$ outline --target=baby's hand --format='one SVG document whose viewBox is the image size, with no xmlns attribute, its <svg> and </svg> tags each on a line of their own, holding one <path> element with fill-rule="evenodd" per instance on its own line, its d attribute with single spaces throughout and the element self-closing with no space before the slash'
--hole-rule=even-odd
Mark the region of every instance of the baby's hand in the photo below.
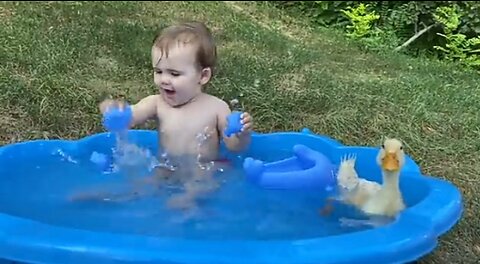
<svg viewBox="0 0 480 264">
<path fill-rule="evenodd" d="M 242 128 L 240 134 L 240 135 L 249 134 L 253 129 L 253 119 L 251 115 L 249 113 L 245 112 L 241 114 L 241 118 Z"/>
</svg>

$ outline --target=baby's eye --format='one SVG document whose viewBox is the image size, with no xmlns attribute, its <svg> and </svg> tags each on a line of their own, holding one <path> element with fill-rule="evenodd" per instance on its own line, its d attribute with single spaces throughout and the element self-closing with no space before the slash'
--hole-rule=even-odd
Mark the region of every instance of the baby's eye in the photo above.
<svg viewBox="0 0 480 264">
<path fill-rule="evenodd" d="M 155 70 L 155 73 L 160 74 L 162 74 L 162 71 L 160 70 Z"/>
<path fill-rule="evenodd" d="M 176 72 L 172 72 L 172 74 L 171 72 L 172 76 L 176 77 L 180 75 L 180 73 Z"/>
</svg>

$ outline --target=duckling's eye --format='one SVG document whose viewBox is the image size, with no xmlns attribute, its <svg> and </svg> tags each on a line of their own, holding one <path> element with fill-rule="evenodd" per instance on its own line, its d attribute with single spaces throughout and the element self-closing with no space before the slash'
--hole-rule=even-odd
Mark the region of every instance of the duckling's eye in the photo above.
<svg viewBox="0 0 480 264">
<path fill-rule="evenodd" d="M 383 150 L 385 147 L 385 145 L 383 144 L 381 146 Z"/>
<path fill-rule="evenodd" d="M 400 150 L 403 150 L 404 149 L 403 146 L 400 146 Z"/>
</svg>

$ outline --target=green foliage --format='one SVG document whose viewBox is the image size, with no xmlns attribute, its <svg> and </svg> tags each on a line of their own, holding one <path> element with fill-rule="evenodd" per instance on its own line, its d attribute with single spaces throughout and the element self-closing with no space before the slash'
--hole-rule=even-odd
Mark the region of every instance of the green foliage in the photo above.
<svg viewBox="0 0 480 264">
<path fill-rule="evenodd" d="M 381 17 L 374 12 L 370 12 L 366 9 L 370 6 L 362 3 L 355 8 L 351 7 L 347 7 L 346 10 L 342 9 L 341 11 L 347 16 L 351 23 L 351 25 L 347 25 L 348 32 L 347 35 L 348 36 L 355 39 L 366 37 L 371 31 L 373 23 Z"/>
<path fill-rule="evenodd" d="M 464 34 L 456 32 L 460 24 L 461 17 L 458 6 L 454 5 L 450 7 L 438 7 L 437 12 L 433 15 L 436 22 L 442 25 L 445 34 L 437 33 L 441 37 L 445 38 L 446 42 L 445 47 L 438 46 L 434 46 L 434 48 L 443 52 L 446 59 L 452 61 L 458 61 L 463 64 L 470 67 L 480 67 L 480 56 L 475 53 L 479 53 L 480 37 L 469 38 Z"/>
<path fill-rule="evenodd" d="M 309 17 L 315 24 L 342 29 L 347 29 L 347 34 L 352 37 L 356 34 L 354 38 L 361 42 L 369 49 L 391 48 L 404 42 L 424 28 L 435 23 L 444 24 L 437 21 L 435 15 L 439 8 L 456 6 L 457 13 L 456 20 L 451 22 L 456 23 L 455 31 L 454 39 L 449 40 L 441 35 L 441 27 L 434 27 L 413 42 L 404 51 L 413 55 L 423 53 L 437 56 L 445 53 L 440 47 L 459 42 L 458 46 L 461 50 L 468 43 L 470 48 L 474 49 L 468 39 L 475 39 L 480 33 L 480 2 L 468 1 L 407 1 L 403 2 L 397 1 L 275 1 L 276 5 L 281 8 L 285 8 Z M 366 14 L 362 15 L 352 13 L 355 8 L 359 8 L 361 4 L 368 7 L 368 12 L 372 17 L 379 16 L 379 19 L 370 19 Z M 357 12 L 363 11 L 360 7 Z M 472 58 L 467 56 L 466 61 Z M 350 11 L 348 15 L 344 11 Z M 466 37 L 462 40 L 462 35 Z M 354 19 L 362 19 L 357 21 Z"/>
<path fill-rule="evenodd" d="M 396 45 L 398 45 L 398 39 L 394 33 L 393 35 L 393 30 L 383 30 L 376 25 L 380 17 L 375 11 L 371 9 L 371 5 L 369 4 L 360 3 L 357 7 L 348 7 L 344 10 L 343 8 L 341 11 L 348 19 L 350 23 L 346 25 L 347 32 L 347 36 L 356 41 L 369 50 L 374 50 L 379 51 L 386 48 L 388 49 L 392 48 Z"/>
<path fill-rule="evenodd" d="M 434 19 L 439 23 L 443 24 L 444 28 L 447 33 L 451 33 L 458 28 L 458 27 L 460 23 L 460 16 L 456 7 L 454 6 L 452 7 L 438 7 L 436 10 L 437 12 L 433 14 Z"/>
<path fill-rule="evenodd" d="M 457 2 L 449 1 L 455 4 L 458 8 L 459 14 L 461 14 L 460 22 L 458 30 L 459 30 L 459 33 L 462 33 L 470 37 L 472 37 L 480 35 L 480 2 L 470 1 L 463 1 Z"/>
<path fill-rule="evenodd" d="M 340 10 L 355 5 L 356 1 L 275 1 L 271 3 L 275 4 L 281 8 L 289 8 L 306 15 L 315 23 L 319 24 L 323 26 L 344 26 L 348 21 L 345 16 L 341 15 Z"/>
<path fill-rule="evenodd" d="M 343 27 L 348 21 L 343 15 L 341 10 L 351 6 L 355 6 L 362 3 L 367 4 L 380 16 L 380 23 L 382 27 L 388 24 L 394 25 L 397 31 L 408 30 L 410 31 L 415 29 L 415 23 L 418 27 L 422 23 L 428 25 L 434 21 L 433 15 L 437 7 L 446 6 L 457 5 L 462 16 L 460 22 L 459 31 L 467 36 L 471 36 L 480 34 L 480 2 L 470 1 L 403 1 L 405 2 L 397 1 L 273 1 L 272 3 L 281 8 L 286 8 L 296 10 L 309 17 L 315 22 L 324 26 L 338 26 Z"/>
</svg>

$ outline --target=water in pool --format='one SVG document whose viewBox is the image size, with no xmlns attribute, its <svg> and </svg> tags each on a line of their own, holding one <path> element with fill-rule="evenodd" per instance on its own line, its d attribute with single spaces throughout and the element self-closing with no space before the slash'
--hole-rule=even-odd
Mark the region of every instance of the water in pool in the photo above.
<svg viewBox="0 0 480 264">
<path fill-rule="evenodd" d="M 106 173 L 90 161 L 90 154 L 73 157 L 61 149 L 49 155 L 31 156 L 22 160 L 22 166 L 1 166 L 0 205 L 0 212 L 27 218 L 54 225 L 97 231 L 168 237 L 179 237 L 191 239 L 297 239 L 336 235 L 372 228 L 376 224 L 351 208 L 337 203 L 332 214 L 324 216 L 318 212 L 325 204 L 325 195 L 319 192 L 263 190 L 246 181 L 240 167 L 224 164 L 201 164 L 204 170 L 213 172 L 213 178 L 217 188 L 198 199 L 195 206 L 184 209 L 169 208 L 167 201 L 173 196 L 183 192 L 183 185 L 164 178 L 153 182 L 150 171 L 152 158 L 145 150 L 129 144 L 129 152 L 124 153 L 124 160 L 117 159 L 118 168 Z M 168 169 L 171 164 L 163 161 L 164 170 Z M 171 179 L 176 177 L 173 171 Z"/>
</svg>

